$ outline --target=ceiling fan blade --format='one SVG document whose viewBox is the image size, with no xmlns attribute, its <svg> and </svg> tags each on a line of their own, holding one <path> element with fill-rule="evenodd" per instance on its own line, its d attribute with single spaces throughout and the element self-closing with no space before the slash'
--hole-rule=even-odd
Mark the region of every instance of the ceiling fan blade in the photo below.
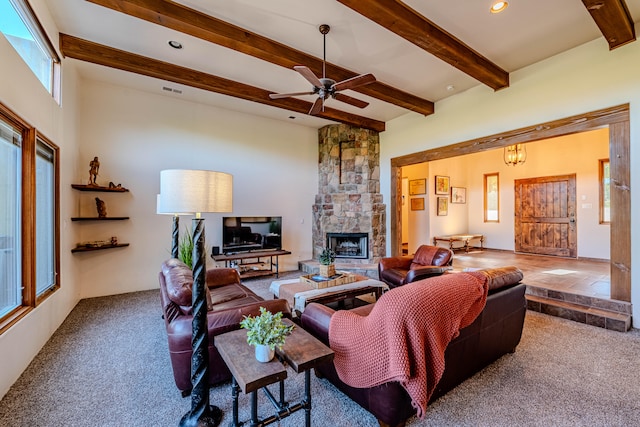
<svg viewBox="0 0 640 427">
<path fill-rule="evenodd" d="M 277 94 L 279 93 L 273 93 L 269 94 L 269 98 L 272 99 L 278 99 L 295 96 L 308 95 L 312 95 L 316 93 L 312 91 L 311 92 L 307 91 L 304 92 L 288 93 Z"/>
<path fill-rule="evenodd" d="M 364 108 L 369 105 L 369 103 L 352 97 L 344 94 L 342 93 L 335 93 L 332 97 L 338 100 L 360 108 Z"/>
<path fill-rule="evenodd" d="M 354 77 L 334 84 L 332 88 L 336 91 L 344 90 L 345 89 L 349 89 L 368 84 L 375 82 L 376 80 L 375 76 L 370 73 L 368 74 L 362 74 Z"/>
<path fill-rule="evenodd" d="M 324 99 L 322 97 L 318 97 L 314 103 L 312 107 L 309 112 L 309 115 L 315 115 L 319 113 L 323 108 L 323 103 Z"/>
<path fill-rule="evenodd" d="M 315 87 L 316 87 L 320 88 L 324 86 L 317 76 L 314 74 L 312 70 L 305 66 L 294 66 L 293 69 L 299 73 Z"/>
</svg>

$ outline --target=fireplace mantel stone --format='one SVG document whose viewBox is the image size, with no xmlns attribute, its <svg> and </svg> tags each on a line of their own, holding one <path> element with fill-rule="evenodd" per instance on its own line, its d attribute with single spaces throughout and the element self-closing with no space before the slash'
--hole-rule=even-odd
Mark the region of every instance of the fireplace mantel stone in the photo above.
<svg viewBox="0 0 640 427">
<path fill-rule="evenodd" d="M 341 263 L 364 264 L 376 264 L 386 253 L 386 209 L 380 189 L 380 176 L 379 157 L 380 149 L 378 132 L 340 124 L 325 126 L 319 130 L 319 187 L 313 207 L 313 254 L 314 260 L 326 245 L 326 233 L 367 233 L 369 237 L 369 253 L 367 259 L 342 259 Z"/>
</svg>

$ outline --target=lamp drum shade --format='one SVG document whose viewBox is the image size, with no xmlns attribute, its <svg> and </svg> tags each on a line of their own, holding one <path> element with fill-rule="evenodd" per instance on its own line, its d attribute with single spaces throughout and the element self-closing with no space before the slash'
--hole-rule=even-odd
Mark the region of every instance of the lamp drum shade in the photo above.
<svg viewBox="0 0 640 427">
<path fill-rule="evenodd" d="M 186 213 L 225 212 L 232 212 L 232 175 L 227 173 L 202 170 L 191 170 L 173 169 L 161 171 L 160 182 L 160 200 L 158 212 Z"/>
<path fill-rule="evenodd" d="M 179 212 L 166 212 L 161 210 L 165 207 L 163 207 L 160 194 L 158 194 L 157 197 L 156 210 L 156 214 L 163 215 L 170 215 L 174 216 L 181 215 L 193 215 L 193 213 L 187 212 L 177 213 Z"/>
</svg>

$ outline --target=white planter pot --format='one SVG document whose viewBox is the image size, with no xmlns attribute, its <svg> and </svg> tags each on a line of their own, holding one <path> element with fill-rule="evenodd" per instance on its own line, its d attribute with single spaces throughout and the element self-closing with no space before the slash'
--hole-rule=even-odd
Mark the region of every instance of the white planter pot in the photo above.
<svg viewBox="0 0 640 427">
<path fill-rule="evenodd" d="M 256 359 L 260 362 L 268 362 L 272 360 L 275 354 L 275 350 L 273 350 L 267 345 L 256 345 L 255 348 L 255 353 Z"/>
</svg>

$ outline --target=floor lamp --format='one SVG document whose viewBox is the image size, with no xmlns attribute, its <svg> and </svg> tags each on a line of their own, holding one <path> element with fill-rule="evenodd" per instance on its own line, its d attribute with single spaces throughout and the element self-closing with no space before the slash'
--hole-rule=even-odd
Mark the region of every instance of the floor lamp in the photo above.
<svg viewBox="0 0 640 427">
<path fill-rule="evenodd" d="M 164 207 L 161 201 L 161 196 L 159 193 L 157 196 L 157 209 L 156 213 L 163 215 L 173 215 L 172 230 L 171 257 L 178 259 L 179 257 L 179 215 L 190 215 L 187 213 L 181 213 L 167 212 L 163 211 Z"/>
<path fill-rule="evenodd" d="M 232 212 L 232 176 L 226 173 L 200 170 L 162 170 L 161 175 L 161 211 L 166 212 L 187 212 L 195 214 L 193 221 L 193 276 L 192 299 L 193 320 L 192 327 L 192 348 L 191 371 L 192 388 L 191 395 L 191 410 L 184 415 L 179 424 L 181 427 L 194 426 L 217 426 L 222 418 L 222 411 L 217 407 L 209 404 L 209 373 L 207 311 L 205 296 L 205 282 L 206 266 L 204 220 L 199 214 L 209 212 Z"/>
</svg>

